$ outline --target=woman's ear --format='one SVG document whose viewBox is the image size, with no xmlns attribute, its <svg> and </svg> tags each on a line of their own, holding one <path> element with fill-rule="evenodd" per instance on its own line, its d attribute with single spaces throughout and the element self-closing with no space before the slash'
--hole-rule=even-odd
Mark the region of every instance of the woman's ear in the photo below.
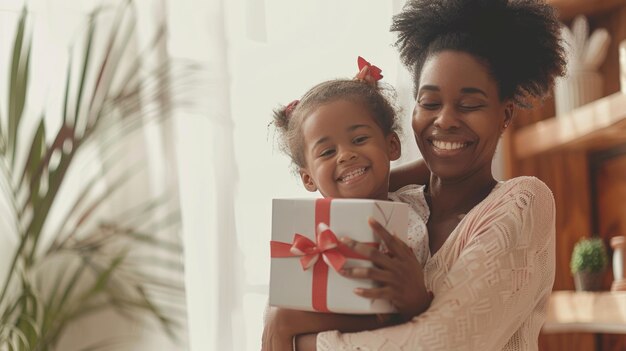
<svg viewBox="0 0 626 351">
<path fill-rule="evenodd" d="M 313 179 L 308 171 L 304 168 L 300 168 L 299 173 L 304 186 L 308 191 L 313 192 L 317 191 L 317 187 Z"/>
<path fill-rule="evenodd" d="M 401 154 L 401 143 L 399 139 L 399 137 L 396 132 L 391 132 L 387 137 L 387 141 L 389 160 L 394 161 L 400 158 Z"/>
<path fill-rule="evenodd" d="M 506 103 L 504 112 L 505 116 L 504 118 L 504 122 L 502 126 L 501 133 L 503 133 L 511 123 L 514 116 L 515 108 L 515 104 L 511 101 Z"/>
</svg>

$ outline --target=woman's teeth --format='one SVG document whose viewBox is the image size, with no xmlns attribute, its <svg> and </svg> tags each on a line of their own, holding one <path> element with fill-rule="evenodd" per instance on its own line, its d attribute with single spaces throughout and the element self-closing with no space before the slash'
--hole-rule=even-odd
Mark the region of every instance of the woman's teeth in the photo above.
<svg viewBox="0 0 626 351">
<path fill-rule="evenodd" d="M 350 180 L 365 173 L 365 168 L 360 168 L 352 171 L 340 178 L 341 181 L 345 182 Z"/>
<path fill-rule="evenodd" d="M 433 140 L 432 143 L 436 148 L 444 150 L 457 150 L 462 148 L 468 145 L 470 143 L 452 142 L 448 142 Z"/>
</svg>

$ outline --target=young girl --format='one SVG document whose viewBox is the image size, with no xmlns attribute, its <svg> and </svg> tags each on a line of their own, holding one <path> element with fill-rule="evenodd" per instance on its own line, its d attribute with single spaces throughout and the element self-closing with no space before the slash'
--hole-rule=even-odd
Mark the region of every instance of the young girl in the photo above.
<svg viewBox="0 0 626 351">
<path fill-rule="evenodd" d="M 396 113 L 392 105 L 375 83 L 371 85 L 371 78 L 366 68 L 359 74 L 364 80 L 332 80 L 321 83 L 309 90 L 302 98 L 276 110 L 274 116 L 274 122 L 280 133 L 281 148 L 291 157 L 307 190 L 320 192 L 324 197 L 345 198 L 360 198 L 409 202 L 410 194 L 414 187 L 404 188 L 395 193 L 389 193 L 390 161 L 399 159 L 401 151 Z M 376 276 L 372 278 L 381 284 L 381 288 L 359 289 L 354 293 L 366 298 L 382 298 L 391 300 L 400 314 L 394 318 L 315 313 L 273 308 L 270 313 L 281 313 L 281 320 L 289 319 L 295 333 L 300 334 L 331 330 L 355 331 L 374 328 L 409 319 L 425 310 L 430 302 L 430 297 L 424 286 L 421 268 L 426 259 L 427 247 L 411 228 L 413 223 L 421 223 L 421 219 L 413 217 L 417 212 L 410 214 L 409 233 L 405 243 L 399 239 L 388 235 L 380 237 L 388 247 L 393 247 L 396 257 L 413 263 L 408 270 L 400 274 L 392 274 L 383 266 L 378 267 Z M 291 349 L 291 337 L 284 340 L 274 340 L 272 345 L 263 345 L 267 349 L 274 350 Z M 352 269 L 351 275 L 359 275 L 359 269 Z M 379 223 L 371 222 L 374 230 L 379 227 Z"/>
</svg>

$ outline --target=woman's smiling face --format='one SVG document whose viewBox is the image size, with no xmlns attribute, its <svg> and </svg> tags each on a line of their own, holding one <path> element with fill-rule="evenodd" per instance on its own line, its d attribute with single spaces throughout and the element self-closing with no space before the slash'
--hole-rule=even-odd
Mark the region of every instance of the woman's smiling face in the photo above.
<svg viewBox="0 0 626 351">
<path fill-rule="evenodd" d="M 512 115 L 513 102 L 500 101 L 497 83 L 489 73 L 487 67 L 472 55 L 464 52 L 447 50 L 439 52 L 429 57 L 423 66 L 419 82 L 412 123 L 417 145 L 432 173 L 443 180 L 456 180 L 465 178 L 478 173 L 487 172 L 491 176 L 491 163 L 500 137 Z"/>
</svg>

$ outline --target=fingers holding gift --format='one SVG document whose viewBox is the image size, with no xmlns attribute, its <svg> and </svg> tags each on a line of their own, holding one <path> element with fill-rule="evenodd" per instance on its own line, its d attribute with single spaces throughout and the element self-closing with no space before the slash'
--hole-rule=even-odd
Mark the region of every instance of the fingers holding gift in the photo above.
<svg viewBox="0 0 626 351">
<path fill-rule="evenodd" d="M 396 283 L 397 279 L 391 271 L 373 267 L 352 267 L 342 269 L 339 273 L 345 277 L 357 279 L 369 279 L 385 285 L 390 285 Z"/>
<path fill-rule="evenodd" d="M 372 229 L 381 239 L 384 243 L 391 256 L 403 258 L 407 256 L 413 256 L 412 251 L 408 245 L 398 238 L 387 231 L 379 222 L 374 219 L 370 217 L 368 220 L 368 224 Z"/>
<path fill-rule="evenodd" d="M 395 293 L 395 289 L 389 286 L 382 286 L 384 287 L 372 288 L 368 289 L 364 288 L 358 288 L 354 289 L 355 294 L 365 298 L 372 299 L 383 299 L 387 300 L 394 301 Z"/>
<path fill-rule="evenodd" d="M 391 284 L 373 288 L 358 288 L 354 289 L 354 293 L 364 298 L 373 299 L 380 299 L 389 300 L 395 307 L 404 320 L 409 320 L 425 311 L 431 304 L 433 297 L 424 289 L 418 288 L 418 291 L 408 291 L 400 286 Z"/>
<path fill-rule="evenodd" d="M 391 258 L 386 254 L 382 252 L 375 247 L 374 246 L 359 242 L 346 237 L 340 239 L 342 243 L 356 253 L 360 255 L 373 262 L 376 266 L 385 268 L 389 269 L 392 265 Z"/>
<path fill-rule="evenodd" d="M 350 278 L 367 279 L 379 283 L 381 287 L 369 288 L 361 288 L 354 291 L 357 295 L 368 298 L 380 298 L 390 300 L 404 318 L 408 320 L 424 311 L 430 304 L 432 298 L 428 293 L 425 285 L 423 272 L 420 264 L 409 246 L 398 238 L 389 233 L 383 226 L 374 219 L 369 219 L 369 224 L 372 229 L 381 239 L 389 251 L 388 255 L 377 250 L 370 246 L 350 240 L 344 241 L 351 249 L 372 261 L 374 267 L 363 267 L 347 268 L 342 271 L 343 275 Z"/>
</svg>

